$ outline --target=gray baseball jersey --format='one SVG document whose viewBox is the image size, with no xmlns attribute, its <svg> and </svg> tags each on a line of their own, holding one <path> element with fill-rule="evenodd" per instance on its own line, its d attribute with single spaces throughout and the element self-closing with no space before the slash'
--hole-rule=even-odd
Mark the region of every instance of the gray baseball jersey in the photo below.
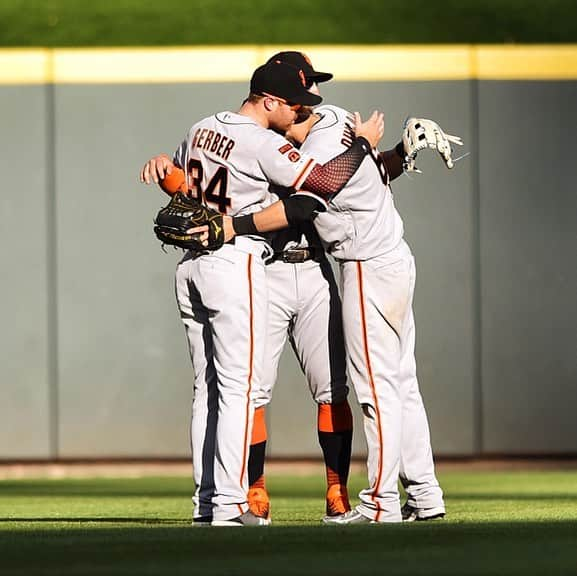
<svg viewBox="0 0 577 576">
<path fill-rule="evenodd" d="M 403 236 L 403 226 L 401 218 L 395 208 L 384 166 L 376 154 L 366 157 L 360 167 L 342 191 L 329 202 L 329 211 L 320 213 L 316 216 L 314 224 L 328 252 L 338 259 L 351 259 L 362 260 L 386 253 L 398 245 Z M 321 164 L 346 150 L 354 137 L 354 120 L 352 115 L 342 108 L 328 105 L 317 107 L 314 111 L 322 117 L 314 126 L 300 150 L 312 154 Z"/>
<path fill-rule="evenodd" d="M 231 112 L 222 112 L 204 119 L 192 126 L 186 138 L 174 155 L 174 162 L 185 170 L 190 188 L 202 202 L 230 216 L 247 214 L 263 209 L 277 199 L 269 191 L 270 182 L 287 187 L 300 187 L 314 166 L 312 157 L 297 150 L 283 137 L 270 130 L 266 130 L 249 117 Z"/>
<path fill-rule="evenodd" d="M 427 419 L 416 376 L 414 324 L 412 305 L 415 277 L 414 259 L 403 237 L 402 221 L 394 206 L 385 168 L 376 155 L 365 159 L 359 170 L 338 195 L 331 200 L 327 211 L 318 215 L 313 222 L 328 251 L 339 260 L 341 279 L 344 331 L 349 373 L 359 402 L 363 407 L 365 432 L 368 446 L 368 473 L 369 487 L 361 492 L 359 510 L 366 516 L 379 522 L 400 522 L 401 514 L 397 483 L 399 476 L 406 488 L 409 504 L 420 509 L 444 509 L 443 496 L 435 475 Z M 301 149 L 323 162 L 342 152 L 350 140 L 353 128 L 352 117 L 346 110 L 333 106 L 321 106 L 314 111 L 322 116 L 314 127 Z"/>
<path fill-rule="evenodd" d="M 189 345 L 195 373 L 191 434 L 194 476 L 196 484 L 194 518 L 208 518 L 218 521 L 231 519 L 247 511 L 246 493 L 248 489 L 247 466 L 255 399 L 262 384 L 265 359 L 264 353 L 267 331 L 267 287 L 264 259 L 272 249 L 259 237 L 241 237 L 213 252 L 198 254 L 188 252 L 178 266 L 176 274 L 176 294 Z M 175 162 L 185 170 L 189 187 L 201 201 L 229 215 L 245 214 L 260 210 L 276 199 L 269 192 L 269 182 L 284 186 L 299 186 L 315 164 L 311 157 L 298 151 L 281 136 L 265 129 L 248 117 L 230 112 L 222 112 L 194 124 L 174 156 Z"/>
</svg>

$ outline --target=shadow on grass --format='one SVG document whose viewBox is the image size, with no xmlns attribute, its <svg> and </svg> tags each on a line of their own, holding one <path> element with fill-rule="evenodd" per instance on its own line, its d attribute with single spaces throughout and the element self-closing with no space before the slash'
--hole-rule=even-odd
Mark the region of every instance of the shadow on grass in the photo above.
<svg viewBox="0 0 577 576">
<path fill-rule="evenodd" d="M 216 528 L 153 527 L 38 529 L 0 530 L 0 550 L 3 576 L 31 574 L 108 574 L 141 575 L 145 574 L 262 575 L 368 575 L 378 574 L 457 575 L 497 574 L 501 575 L 574 574 L 577 567 L 577 522 L 545 522 L 457 524 L 439 522 L 398 525 L 333 527 L 321 526 L 254 528 L 250 529 Z"/>
</svg>

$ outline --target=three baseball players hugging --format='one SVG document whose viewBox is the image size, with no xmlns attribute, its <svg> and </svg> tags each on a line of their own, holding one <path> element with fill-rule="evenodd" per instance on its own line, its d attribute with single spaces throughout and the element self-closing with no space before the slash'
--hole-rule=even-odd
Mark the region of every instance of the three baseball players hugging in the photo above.
<svg viewBox="0 0 577 576">
<path fill-rule="evenodd" d="M 281 353 L 288 337 L 304 373 L 317 411 L 318 438 L 326 468 L 326 524 L 384 523 L 442 518 L 445 514 L 444 496 L 435 475 L 428 423 L 416 376 L 415 327 L 412 308 L 416 263 L 403 235 L 403 222 L 394 205 L 390 182 L 406 171 L 414 171 L 417 153 L 426 148 L 437 150 L 449 168 L 453 165 L 451 144 L 461 144 L 460 138 L 445 134 L 435 122 L 420 118 L 407 119 L 400 143 L 383 153 L 376 148 L 384 130 L 383 115 L 375 111 L 367 121 L 335 105 L 321 105 L 319 85 L 332 79 L 331 73 L 316 71 L 306 55 L 293 51 L 276 53 L 252 74 L 248 96 L 237 111 L 221 111 L 194 124 L 172 157 L 162 153 L 146 162 L 139 177 L 143 183 L 157 182 L 168 195 L 184 190 L 194 201 L 218 211 L 217 244 L 208 246 L 204 227 L 190 229 L 199 244 L 185 252 L 176 269 L 176 296 L 194 367 L 191 442 L 195 486 L 193 525 L 232 526 L 265 526 L 271 524 L 271 507 L 265 479 L 266 409 L 272 397 Z M 363 414 L 367 447 L 367 487 L 360 492 L 358 505 L 351 509 L 347 488 L 352 442 L 352 415 L 347 399 L 351 382 Z M 340 291 L 327 255 L 336 261 L 340 274 Z M 399 478 L 408 497 L 402 506 L 397 486 Z"/>
</svg>

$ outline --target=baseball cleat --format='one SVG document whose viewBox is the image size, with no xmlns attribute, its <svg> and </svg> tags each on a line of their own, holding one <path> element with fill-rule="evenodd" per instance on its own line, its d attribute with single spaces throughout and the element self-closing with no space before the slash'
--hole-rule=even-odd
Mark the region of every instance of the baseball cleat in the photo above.
<svg viewBox="0 0 577 576">
<path fill-rule="evenodd" d="M 401 511 L 403 522 L 426 521 L 437 519 L 442 519 L 445 515 L 445 510 L 444 506 L 429 508 L 416 508 L 407 503 L 401 508 Z"/>
<path fill-rule="evenodd" d="M 235 518 L 228 520 L 213 520 L 211 525 L 217 527 L 232 527 L 255 526 L 267 526 L 271 523 L 270 519 L 267 519 L 254 515 L 250 510 Z"/>
<path fill-rule="evenodd" d="M 249 510 L 256 516 L 266 520 L 271 521 L 271 508 L 269 496 L 265 488 L 256 487 L 254 488 L 250 488 L 247 495 L 247 501 L 249 506 Z"/>
<path fill-rule="evenodd" d="M 365 516 L 355 508 L 342 514 L 335 516 L 325 516 L 323 519 L 323 523 L 327 524 L 336 525 L 363 524 L 375 524 L 376 522 Z"/>
<path fill-rule="evenodd" d="M 323 519 L 323 522 L 327 522 L 327 519 L 342 515 L 351 510 L 347 489 L 345 485 L 339 484 L 335 484 L 328 487 L 326 498 L 326 514 Z"/>
</svg>

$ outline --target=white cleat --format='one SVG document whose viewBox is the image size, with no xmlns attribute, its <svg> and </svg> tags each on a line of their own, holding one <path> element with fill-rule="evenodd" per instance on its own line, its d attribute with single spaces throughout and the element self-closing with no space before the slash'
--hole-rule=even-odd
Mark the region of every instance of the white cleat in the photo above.
<svg viewBox="0 0 577 576">
<path fill-rule="evenodd" d="M 426 521 L 438 519 L 442 519 L 445 515 L 445 507 L 443 506 L 428 508 L 416 508 L 407 503 L 402 507 L 401 511 L 403 522 Z"/>
<path fill-rule="evenodd" d="M 217 527 L 232 527 L 255 526 L 268 526 L 272 523 L 270 519 L 261 517 L 254 515 L 250 510 L 235 518 L 228 520 L 213 520 L 211 525 Z"/>
<path fill-rule="evenodd" d="M 326 524 L 335 525 L 364 524 L 375 524 L 376 522 L 365 516 L 360 512 L 356 508 L 352 510 L 336 516 L 325 516 L 322 521 Z"/>
</svg>

